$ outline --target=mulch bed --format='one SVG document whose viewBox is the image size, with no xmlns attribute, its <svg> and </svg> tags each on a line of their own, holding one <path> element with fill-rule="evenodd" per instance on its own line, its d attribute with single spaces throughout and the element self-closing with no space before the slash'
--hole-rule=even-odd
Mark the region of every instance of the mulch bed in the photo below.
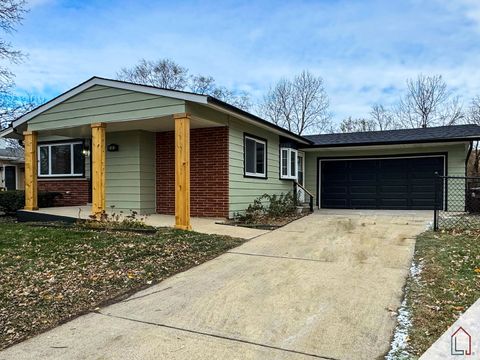
<svg viewBox="0 0 480 360">
<path fill-rule="evenodd" d="M 265 216 L 260 217 L 253 222 L 244 222 L 233 219 L 226 220 L 217 224 L 219 224 L 252 228 L 269 230 L 273 230 L 279 228 L 288 224 L 293 221 L 303 217 L 309 214 L 305 213 L 300 214 L 295 214 L 282 217 L 278 218 Z"/>
<path fill-rule="evenodd" d="M 211 259 L 228 250 L 241 244 L 244 240 L 225 236 L 209 235 L 171 229 L 160 229 L 154 234 L 143 234 L 113 231 L 98 231 L 75 228 L 35 227 L 2 219 L 0 226 L 0 350 L 105 304 L 123 298 L 136 291 L 157 283 L 170 276 Z"/>
</svg>

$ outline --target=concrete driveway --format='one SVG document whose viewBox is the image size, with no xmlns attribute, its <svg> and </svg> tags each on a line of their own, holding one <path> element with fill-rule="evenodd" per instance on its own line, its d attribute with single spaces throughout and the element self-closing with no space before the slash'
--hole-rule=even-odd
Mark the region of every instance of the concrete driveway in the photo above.
<svg viewBox="0 0 480 360">
<path fill-rule="evenodd" d="M 413 253 L 415 235 L 425 229 L 430 213 L 355 211 L 330 212 L 320 211 L 275 231 L 260 236 L 220 257 L 171 278 L 128 299 L 67 323 L 39 336 L 0 352 L 0 359 L 302 359 L 377 359 L 388 350 L 396 320 L 393 312 L 400 304 L 403 287 Z"/>
</svg>

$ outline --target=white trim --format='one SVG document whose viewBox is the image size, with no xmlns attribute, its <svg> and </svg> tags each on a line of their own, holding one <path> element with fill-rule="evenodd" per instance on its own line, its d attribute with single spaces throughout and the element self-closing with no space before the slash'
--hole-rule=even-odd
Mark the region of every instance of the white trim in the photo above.
<svg viewBox="0 0 480 360">
<path fill-rule="evenodd" d="M 280 179 L 294 180 L 298 179 L 298 175 L 297 162 L 298 151 L 294 149 L 285 147 L 281 147 L 280 150 Z M 283 175 L 283 151 L 287 151 L 287 175 Z M 295 154 L 295 175 L 291 175 L 292 171 L 291 167 L 292 163 L 292 154 Z"/>
<path fill-rule="evenodd" d="M 37 174 L 38 178 L 48 178 L 71 177 L 78 177 L 85 176 L 85 167 L 83 173 L 79 174 L 73 173 L 74 169 L 74 145 L 83 144 L 83 142 L 79 141 L 75 141 L 73 142 L 65 142 L 51 143 L 37 144 Z M 71 174 L 52 174 L 51 148 L 54 146 L 65 146 L 70 145 L 70 160 Z M 41 154 L 40 149 L 42 147 L 48 147 L 48 174 L 41 174 L 41 167 L 40 158 Z"/>
<path fill-rule="evenodd" d="M 297 154 L 297 183 L 299 178 L 298 176 L 299 170 L 298 163 L 298 159 L 301 158 L 301 160 L 303 171 L 303 180 L 301 184 L 300 182 L 298 183 L 304 187 L 305 187 L 305 153 L 302 151 L 298 151 Z M 297 189 L 297 194 L 299 193 L 298 197 L 303 203 L 305 200 L 305 193 L 303 189 Z"/>
<path fill-rule="evenodd" d="M 14 128 L 13 127 L 9 127 L 5 129 L 4 128 L 1 132 L 0 130 L 0 138 L 2 138 L 14 132 Z"/>
<path fill-rule="evenodd" d="M 244 155 L 245 159 L 244 164 L 244 175 L 248 176 L 261 178 L 265 178 L 267 173 L 267 152 L 268 150 L 266 141 L 246 135 L 244 137 L 245 140 L 249 139 L 257 143 L 263 144 L 264 148 L 264 171 L 263 173 L 259 173 L 257 172 L 253 173 L 247 172 L 247 154 L 246 152 L 247 148 L 245 142 L 244 145 Z M 256 159 L 257 154 L 256 149 L 255 147 L 255 170 L 256 168 L 256 163 L 257 157 Z"/>
<path fill-rule="evenodd" d="M 444 168 L 443 175 L 447 174 L 448 165 L 446 159 L 447 161 L 447 155 L 443 154 L 433 154 L 431 155 L 422 155 L 418 156 L 412 155 L 408 156 L 408 155 L 404 156 L 400 155 L 400 156 L 393 155 L 389 156 L 380 156 L 353 158 L 333 158 L 335 157 L 329 158 L 319 159 L 318 162 L 318 175 L 317 173 L 318 179 L 318 208 L 321 209 L 321 188 L 322 184 L 321 171 L 322 166 L 321 165 L 322 161 L 339 161 L 362 160 L 370 160 L 393 159 L 399 159 L 418 158 L 441 157 L 443 157 Z"/>
</svg>

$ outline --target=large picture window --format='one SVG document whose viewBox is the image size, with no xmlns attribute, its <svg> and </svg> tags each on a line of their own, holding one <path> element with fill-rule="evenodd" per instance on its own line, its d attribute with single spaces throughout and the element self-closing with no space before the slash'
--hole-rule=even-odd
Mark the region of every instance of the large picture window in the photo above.
<svg viewBox="0 0 480 360">
<path fill-rule="evenodd" d="M 38 160 L 39 164 L 38 169 L 38 175 L 41 177 L 53 177 L 76 176 L 84 176 L 84 159 L 82 154 L 83 144 L 82 142 L 73 142 L 71 143 L 44 144 L 38 145 Z"/>
<path fill-rule="evenodd" d="M 245 176 L 249 176 L 256 177 L 266 178 L 267 176 L 266 166 L 267 144 L 265 140 L 245 135 L 244 140 L 244 154 L 245 158 L 244 165 L 244 172 Z"/>
<path fill-rule="evenodd" d="M 297 167 L 296 169 L 297 161 L 297 150 L 289 148 L 280 148 L 280 158 L 281 170 L 280 177 L 283 179 L 297 179 Z"/>
</svg>

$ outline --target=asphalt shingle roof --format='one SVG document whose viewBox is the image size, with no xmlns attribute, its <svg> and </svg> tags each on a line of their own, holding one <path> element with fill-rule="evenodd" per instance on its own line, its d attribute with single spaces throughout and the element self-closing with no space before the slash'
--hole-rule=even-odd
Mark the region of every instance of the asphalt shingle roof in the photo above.
<svg viewBox="0 0 480 360">
<path fill-rule="evenodd" d="M 423 128 L 377 131 L 346 133 L 323 134 L 313 135 L 305 135 L 304 137 L 312 141 L 315 146 L 339 146 L 362 145 L 387 144 L 417 143 L 426 142 L 436 142 L 475 139 L 480 139 L 480 126 L 471 124 L 459 125 L 435 127 Z"/>
</svg>

